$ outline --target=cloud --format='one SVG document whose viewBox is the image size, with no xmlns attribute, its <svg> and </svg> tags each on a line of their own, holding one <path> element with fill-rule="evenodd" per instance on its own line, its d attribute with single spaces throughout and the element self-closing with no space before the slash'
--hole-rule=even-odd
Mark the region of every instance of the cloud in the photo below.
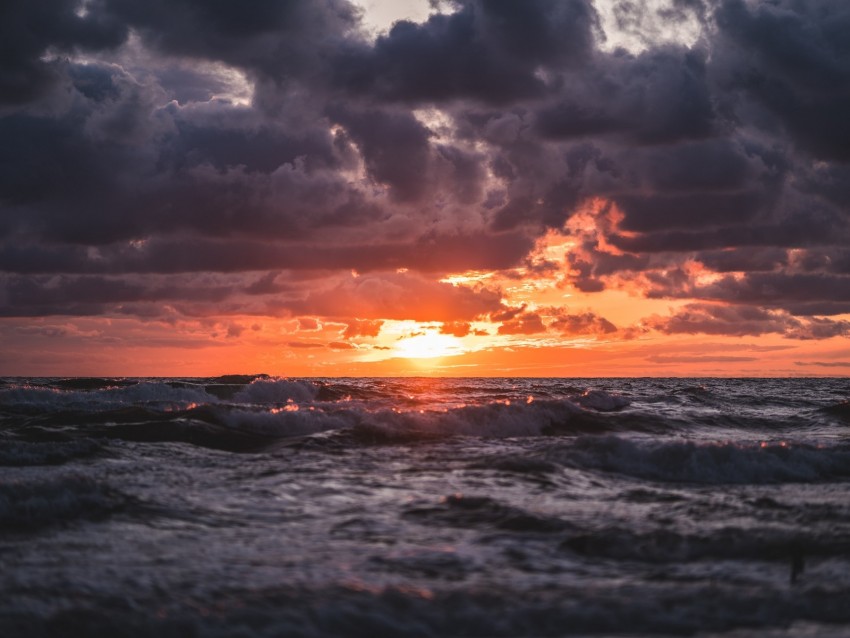
<svg viewBox="0 0 850 638">
<path fill-rule="evenodd" d="M 581 335 L 588 334 L 601 335 L 610 334 L 617 331 L 617 327 L 606 319 L 592 312 L 588 311 L 581 313 L 571 314 L 564 310 L 554 310 L 555 319 L 549 324 L 549 328 L 567 335 Z"/>
<path fill-rule="evenodd" d="M 539 314 L 531 312 L 523 312 L 503 322 L 498 329 L 498 334 L 513 335 L 517 335 L 521 334 L 526 335 L 544 332 L 546 328 Z"/>
<path fill-rule="evenodd" d="M 722 355 L 700 356 L 657 355 L 647 356 L 647 360 L 656 363 L 664 364 L 697 363 L 732 363 L 758 361 L 757 357 Z"/>
<path fill-rule="evenodd" d="M 299 317 L 298 322 L 298 331 L 318 331 L 321 327 L 317 319 L 309 317 Z"/>
<path fill-rule="evenodd" d="M 376 337 L 379 333 L 384 322 L 380 320 L 353 320 L 347 324 L 343 336 L 347 339 L 359 336 L 370 337 Z"/>
<path fill-rule="evenodd" d="M 693 303 L 686 305 L 667 317 L 653 316 L 644 321 L 646 326 L 667 334 L 703 334 L 737 336 L 755 336 L 767 334 L 779 334 L 792 339 L 822 339 L 850 335 L 850 321 L 814 317 L 803 319 L 792 316 L 787 311 L 766 309 L 745 305 L 735 306 L 701 303 Z"/>
<path fill-rule="evenodd" d="M 347 342 L 334 341 L 327 344 L 329 349 L 336 350 L 351 350 L 356 349 L 356 346 L 352 344 Z"/>
<path fill-rule="evenodd" d="M 780 309 L 796 315 L 832 315 L 850 312 L 850 277 L 828 273 L 764 272 L 757 271 L 740 275 L 726 275 L 712 282 L 703 284 L 693 280 L 686 272 L 669 274 L 665 277 L 651 277 L 648 295 L 653 297 L 696 298 Z"/>
<path fill-rule="evenodd" d="M 329 290 L 312 292 L 302 301 L 294 302 L 290 307 L 295 313 L 330 317 L 347 316 L 373 320 L 386 319 L 447 322 L 471 320 L 491 312 L 500 306 L 501 298 L 500 293 L 485 288 L 475 289 L 436 282 L 406 273 L 388 273 L 349 278 Z M 373 322 L 369 326 L 378 325 Z"/>
<path fill-rule="evenodd" d="M 286 343 L 287 347 L 291 348 L 300 349 L 307 349 L 324 348 L 326 344 L 312 342 L 294 341 L 290 341 Z"/>
<path fill-rule="evenodd" d="M 409 112 L 367 110 L 358 112 L 339 105 L 332 105 L 329 109 L 329 116 L 333 122 L 343 125 L 347 133 L 360 150 L 369 176 L 378 184 L 387 185 L 390 189 L 391 198 L 396 201 L 414 201 L 419 199 L 427 183 L 430 149 L 430 131 Z"/>
<path fill-rule="evenodd" d="M 850 78 L 850 65 L 841 33 L 850 28 L 850 9 L 822 0 L 802 4 L 784 0 L 774 3 L 745 3 L 741 0 L 725 0 L 719 4 L 715 17 L 723 47 L 719 47 L 718 73 L 722 80 L 743 93 L 765 112 L 760 117 L 774 120 L 790 134 L 795 143 L 814 156 L 845 162 L 850 160 L 850 124 L 844 115 L 850 107 L 850 95 L 845 91 L 835 91 L 830 87 L 845 86 Z"/>
<path fill-rule="evenodd" d="M 0 23 L 0 38 L 4 43 L 4 62 L 0 70 L 0 104 L 21 104 L 40 97 L 61 79 L 61 71 L 55 62 L 43 58 L 48 49 L 67 53 L 77 50 L 91 52 L 114 49 L 126 40 L 129 25 L 97 11 L 80 15 L 76 10 L 79 3 L 74 0 L 58 0 L 54 2 L 23 0 L 9 0 L 4 6 Z"/>
<path fill-rule="evenodd" d="M 615 325 L 592 312 L 528 308 L 501 290 L 441 284 L 443 275 L 471 270 L 502 271 L 521 266 L 547 228 L 570 234 L 563 283 L 589 295 L 617 288 L 652 298 L 684 300 L 689 304 L 669 317 L 653 317 L 649 325 L 664 333 L 775 334 L 802 340 L 847 334 L 843 314 L 850 313 L 850 105 L 849 8 L 830 2 L 715 0 L 612 4 L 615 29 L 604 41 L 601 19 L 591 0 L 460 1 L 418 23 L 402 20 L 374 40 L 366 35 L 359 8 L 344 0 L 269 2 L 240 6 L 228 2 L 99 0 L 93 2 L 10 0 L 2 9 L 0 93 L 0 315 L 14 317 L 72 315 L 198 316 L 256 314 L 369 321 L 396 319 L 443 322 L 443 332 L 469 335 L 469 322 L 489 316 L 503 334 L 612 334 Z M 671 23 L 695 31 L 686 38 L 663 35 Z M 350 323 L 350 336 L 369 335 Z"/>
<path fill-rule="evenodd" d="M 471 331 L 471 325 L 467 322 L 457 321 L 459 322 L 446 322 L 440 325 L 440 333 L 452 335 L 460 338 L 469 335 Z"/>
<path fill-rule="evenodd" d="M 794 364 L 800 366 L 811 366 L 833 368 L 833 367 L 840 368 L 850 368 L 850 361 L 829 361 L 825 362 L 821 361 L 803 362 L 799 361 Z"/>
<path fill-rule="evenodd" d="M 441 102 L 468 98 L 477 102 L 502 105 L 518 99 L 538 97 L 545 92 L 545 84 L 536 73 L 539 67 L 570 65 L 588 59 L 591 55 L 597 18 L 591 3 L 586 0 L 529 0 L 518 6 L 508 3 L 479 0 L 459 0 L 454 13 L 433 15 L 421 25 L 406 21 L 398 21 L 387 35 L 379 37 L 373 46 L 362 44 L 342 50 L 334 62 L 335 82 L 353 95 L 366 95 L 393 102 Z"/>
</svg>

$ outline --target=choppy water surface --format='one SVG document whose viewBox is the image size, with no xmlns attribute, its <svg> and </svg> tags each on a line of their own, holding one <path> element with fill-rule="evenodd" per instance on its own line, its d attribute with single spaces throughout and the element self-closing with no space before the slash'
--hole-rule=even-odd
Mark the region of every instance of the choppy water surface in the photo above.
<svg viewBox="0 0 850 638">
<path fill-rule="evenodd" d="M 2 379 L 0 387 L 0 636 L 521 636 L 600 635 L 843 636 L 850 632 L 850 380 L 584 379 L 288 379 L 234 376 L 209 379 Z"/>
</svg>

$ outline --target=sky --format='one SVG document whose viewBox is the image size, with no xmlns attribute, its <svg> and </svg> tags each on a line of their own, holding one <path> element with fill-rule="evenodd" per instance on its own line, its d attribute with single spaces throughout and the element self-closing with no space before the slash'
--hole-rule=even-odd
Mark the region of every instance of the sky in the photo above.
<svg viewBox="0 0 850 638">
<path fill-rule="evenodd" d="M 0 375 L 170 376 L 260 373 L 295 376 L 844 376 L 850 372 L 850 3 L 841 0 L 256 0 L 4 0 L 0 16 Z"/>
</svg>

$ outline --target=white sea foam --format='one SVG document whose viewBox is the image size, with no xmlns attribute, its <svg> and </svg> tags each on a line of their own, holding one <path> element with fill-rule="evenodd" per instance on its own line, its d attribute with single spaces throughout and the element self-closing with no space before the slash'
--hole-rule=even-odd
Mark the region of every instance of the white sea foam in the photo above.
<svg viewBox="0 0 850 638">
<path fill-rule="evenodd" d="M 314 400 L 318 394 L 319 388 L 315 383 L 309 381 L 282 379 L 263 379 L 254 380 L 235 394 L 233 398 L 233 402 L 242 403 L 271 404 L 293 402 L 309 402 Z"/>
</svg>

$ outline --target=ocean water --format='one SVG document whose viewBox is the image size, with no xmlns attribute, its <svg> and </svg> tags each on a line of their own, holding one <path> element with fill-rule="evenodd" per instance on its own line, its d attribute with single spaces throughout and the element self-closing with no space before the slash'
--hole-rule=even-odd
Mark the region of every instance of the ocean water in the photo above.
<svg viewBox="0 0 850 638">
<path fill-rule="evenodd" d="M 850 379 L 289 379 L 261 376 L 170 379 L 1 379 L 0 398 L 0 636 L 341 636 L 848 636 L 850 623 Z"/>
</svg>

